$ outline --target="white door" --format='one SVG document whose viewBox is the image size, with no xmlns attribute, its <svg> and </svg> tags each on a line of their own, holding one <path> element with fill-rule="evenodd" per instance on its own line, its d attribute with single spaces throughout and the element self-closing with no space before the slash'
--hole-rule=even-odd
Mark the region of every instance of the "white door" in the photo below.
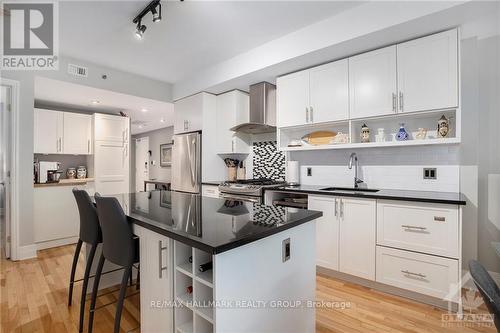
<svg viewBox="0 0 500 333">
<path fill-rule="evenodd" d="M 316 220 L 316 265 L 334 270 L 339 270 L 339 233 L 338 206 L 336 208 L 336 198 L 328 196 L 314 196 L 310 195 L 308 198 L 308 209 L 323 212 L 323 216 L 317 219 Z"/>
<path fill-rule="evenodd" d="M 129 153 L 127 145 L 120 142 L 110 142 L 96 141 L 95 144 L 94 162 L 95 170 L 95 180 L 96 192 L 98 192 L 102 195 L 129 193 Z"/>
<path fill-rule="evenodd" d="M 144 191 L 144 181 L 149 179 L 149 137 L 145 137 L 136 139 L 135 146 L 135 180 L 136 192 Z"/>
<path fill-rule="evenodd" d="M 63 143 L 64 121 L 63 112 L 40 109 L 34 109 L 34 153 L 49 154 L 56 154 L 63 153 L 64 149 Z"/>
<path fill-rule="evenodd" d="M 100 114 L 94 114 L 95 120 L 94 127 L 95 135 L 94 139 L 102 141 L 128 142 L 128 136 L 130 135 L 128 126 L 129 118 L 119 116 Z"/>
<path fill-rule="evenodd" d="M 339 270 L 342 272 L 371 280 L 375 280 L 375 262 L 376 220 L 376 201 L 367 199 L 357 199 L 341 198 L 339 208 L 340 220 L 340 251 Z"/>
<path fill-rule="evenodd" d="M 4 252 L 0 255 L 5 255 L 6 258 L 10 258 L 10 186 L 11 180 L 10 176 L 11 156 L 11 134 L 10 130 L 11 124 L 11 89 L 9 86 L 1 85 L 0 106 L 0 127 L 1 131 L 0 140 L 0 250 Z"/>
<path fill-rule="evenodd" d="M 316 123 L 343 120 L 349 119 L 349 104 L 348 65 L 348 59 L 342 60 L 316 67 L 310 70 L 310 100 L 311 108 L 310 115 L 312 122 Z"/>
<path fill-rule="evenodd" d="M 385 48 L 380 49 L 349 58 L 349 78 L 350 100 L 350 118 L 359 118 L 391 114 L 396 112 L 397 75 L 396 72 L 396 46 L 390 46 Z"/>
<path fill-rule="evenodd" d="M 399 111 L 406 112 L 458 107 L 458 40 L 457 29 L 452 30 L 425 37 L 397 45 L 397 54 L 398 82 L 400 97 Z"/>
<path fill-rule="evenodd" d="M 303 71 L 277 78 L 277 126 L 280 127 L 302 125 L 310 122 L 309 115 L 310 100 L 309 97 L 309 70 Z"/>
<path fill-rule="evenodd" d="M 92 115 L 74 113 L 64 112 L 64 137 L 63 141 L 64 151 L 65 154 L 80 154 L 87 155 L 92 153 L 92 142 L 91 138 L 92 130 Z"/>
</svg>

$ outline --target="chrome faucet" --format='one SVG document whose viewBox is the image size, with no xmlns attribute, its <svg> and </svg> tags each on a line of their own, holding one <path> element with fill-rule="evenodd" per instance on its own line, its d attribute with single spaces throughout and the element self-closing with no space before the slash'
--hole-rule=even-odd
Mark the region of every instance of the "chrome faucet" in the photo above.
<svg viewBox="0 0 500 333">
<path fill-rule="evenodd" d="M 354 188 L 358 188 L 359 186 L 357 185 L 364 182 L 364 181 L 358 178 L 358 169 L 359 165 L 358 160 L 356 153 L 353 152 L 350 156 L 348 166 L 349 169 L 352 169 L 353 165 L 353 161 L 355 165 Z"/>
</svg>

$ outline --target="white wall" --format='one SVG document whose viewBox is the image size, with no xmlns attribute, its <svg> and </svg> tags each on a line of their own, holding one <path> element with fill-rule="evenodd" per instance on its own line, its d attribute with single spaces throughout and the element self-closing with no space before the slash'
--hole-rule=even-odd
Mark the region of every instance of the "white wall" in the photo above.
<svg viewBox="0 0 500 333">
<path fill-rule="evenodd" d="M 34 80 L 35 76 L 47 77 L 68 82 L 86 85 L 94 87 L 168 102 L 172 101 L 172 88 L 170 84 L 153 80 L 74 59 L 60 56 L 60 66 L 58 71 L 2 71 L 1 76 L 5 78 L 20 81 L 19 104 L 19 171 L 19 195 L 22 199 L 19 211 L 19 246 L 28 246 L 34 243 L 33 216 L 33 124 L 34 92 Z M 68 63 L 73 63 L 89 67 L 89 77 L 84 79 L 68 75 L 66 71 Z M 102 73 L 108 75 L 107 81 L 101 78 Z"/>
</svg>

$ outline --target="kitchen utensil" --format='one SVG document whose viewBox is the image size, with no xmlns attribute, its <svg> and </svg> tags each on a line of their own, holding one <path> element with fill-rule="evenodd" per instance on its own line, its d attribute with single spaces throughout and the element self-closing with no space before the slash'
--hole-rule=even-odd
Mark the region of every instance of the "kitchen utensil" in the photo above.
<svg viewBox="0 0 500 333">
<path fill-rule="evenodd" d="M 302 139 L 302 141 L 308 143 L 306 144 L 315 145 L 326 145 L 331 143 L 333 139 L 337 134 L 336 132 L 328 131 L 316 131 L 305 135 Z"/>
</svg>

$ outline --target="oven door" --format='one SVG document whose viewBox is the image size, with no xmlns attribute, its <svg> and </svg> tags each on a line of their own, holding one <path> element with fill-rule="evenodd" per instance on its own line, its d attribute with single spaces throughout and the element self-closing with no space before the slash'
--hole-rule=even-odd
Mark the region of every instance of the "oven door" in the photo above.
<svg viewBox="0 0 500 333">
<path fill-rule="evenodd" d="M 232 193 L 228 193 L 220 192 L 220 198 L 228 200 L 235 200 L 251 202 L 256 203 L 262 203 L 262 197 L 258 196 L 254 196 L 240 195 Z"/>
</svg>

